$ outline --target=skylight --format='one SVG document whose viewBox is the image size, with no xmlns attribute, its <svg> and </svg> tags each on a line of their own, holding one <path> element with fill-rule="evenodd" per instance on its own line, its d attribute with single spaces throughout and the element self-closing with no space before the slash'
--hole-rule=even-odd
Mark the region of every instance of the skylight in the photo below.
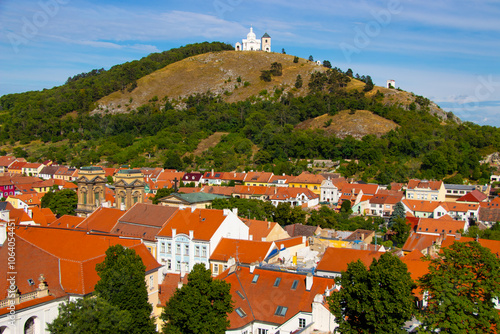
<svg viewBox="0 0 500 334">
<path fill-rule="evenodd" d="M 246 314 L 241 308 L 237 308 L 236 310 L 235 308 L 236 313 L 242 318 L 243 318 L 247 315 Z"/>
<path fill-rule="evenodd" d="M 238 290 L 236 292 L 242 299 L 246 299 L 245 298 L 242 293 Z"/>
<path fill-rule="evenodd" d="M 281 279 L 279 276 L 278 279 L 277 277 L 273 285 L 274 287 L 278 287 L 280 283 Z"/>
<path fill-rule="evenodd" d="M 284 306 L 278 306 L 275 312 L 275 315 L 281 316 L 285 316 L 288 308 Z"/>
<path fill-rule="evenodd" d="M 299 281 L 300 280 L 294 280 L 292 284 L 291 289 L 294 290 L 297 288 Z"/>
<path fill-rule="evenodd" d="M 253 278 L 251 283 L 256 283 L 258 281 L 259 275 L 260 274 L 255 274 Z"/>
</svg>

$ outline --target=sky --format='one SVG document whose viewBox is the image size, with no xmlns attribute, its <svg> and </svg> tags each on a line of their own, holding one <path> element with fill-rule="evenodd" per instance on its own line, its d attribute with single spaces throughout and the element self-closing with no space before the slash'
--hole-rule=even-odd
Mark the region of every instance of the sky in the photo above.
<svg viewBox="0 0 500 334">
<path fill-rule="evenodd" d="M 252 26 L 258 38 L 266 32 L 272 37 L 272 50 L 307 58 L 312 55 L 315 60 L 327 60 L 344 71 L 350 68 L 361 75 L 370 75 L 376 85 L 385 85 L 388 79 L 394 79 L 397 87 L 431 99 L 447 111 L 451 111 L 465 121 L 500 127 L 500 0 L 436 0 L 432 1 L 402 0 L 310 0 L 185 0 L 181 1 L 155 0 L 0 0 L 0 95 L 36 90 L 62 85 L 68 78 L 80 73 L 102 68 L 108 69 L 112 66 L 187 44 L 208 41 L 218 41 L 234 44 L 244 38 Z"/>
</svg>

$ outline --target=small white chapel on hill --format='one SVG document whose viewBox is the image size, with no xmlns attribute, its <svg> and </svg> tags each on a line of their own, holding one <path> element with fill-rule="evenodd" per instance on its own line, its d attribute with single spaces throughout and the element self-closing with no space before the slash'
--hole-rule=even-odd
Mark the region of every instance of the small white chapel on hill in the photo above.
<svg viewBox="0 0 500 334">
<path fill-rule="evenodd" d="M 235 51 L 255 51 L 262 50 L 267 52 L 271 52 L 271 37 L 267 33 L 267 32 L 263 35 L 261 39 L 256 39 L 256 35 L 253 31 L 253 27 L 251 26 L 250 31 L 247 35 L 247 38 L 242 40 L 242 43 L 238 42 L 235 45 Z"/>
</svg>

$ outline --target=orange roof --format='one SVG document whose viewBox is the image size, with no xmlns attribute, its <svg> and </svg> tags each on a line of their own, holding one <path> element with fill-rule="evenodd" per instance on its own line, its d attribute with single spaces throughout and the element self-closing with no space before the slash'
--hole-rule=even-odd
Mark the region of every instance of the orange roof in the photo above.
<svg viewBox="0 0 500 334">
<path fill-rule="evenodd" d="M 115 203 L 115 194 L 114 190 L 111 189 L 107 187 L 105 187 L 105 201 L 110 203 L 113 204 Z"/>
<path fill-rule="evenodd" d="M 118 222 L 119 218 L 123 216 L 125 212 L 115 208 L 108 208 L 100 207 L 96 210 L 89 216 L 80 222 L 76 227 L 77 229 L 81 229 L 89 231 L 109 233 Z"/>
<path fill-rule="evenodd" d="M 305 284 L 306 276 L 301 274 L 268 270 L 255 268 L 253 274 L 250 272 L 250 268 L 244 267 L 239 267 L 238 270 L 228 274 L 229 270 L 217 277 L 231 284 L 231 292 L 234 303 L 234 310 L 240 309 L 247 315 L 242 318 L 234 311 L 229 314 L 230 325 L 229 330 L 241 328 L 252 322 L 256 321 L 271 324 L 282 324 L 289 320 L 294 316 L 300 312 L 312 312 L 312 304 L 317 294 L 323 295 L 327 289 L 332 289 L 335 283 L 333 279 L 315 276 L 313 278 L 313 283 L 311 289 L 307 292 Z M 288 307 L 284 316 L 274 315 L 279 305 L 280 306 Z M 258 280 L 253 284 L 252 281 L 257 274 Z M 297 285 L 295 289 L 291 289 L 295 281 L 297 281 Z M 274 286 L 278 278 L 280 279 L 278 286 Z M 238 292 L 245 298 L 241 298 Z"/>
<path fill-rule="evenodd" d="M 324 179 L 325 179 L 322 175 L 318 174 L 312 174 L 309 172 L 304 171 L 299 175 L 290 180 L 289 179 L 289 183 L 298 183 L 317 184 L 321 184 Z"/>
<path fill-rule="evenodd" d="M 0 156 L 0 166 L 7 167 L 11 164 L 16 160 L 16 158 L 12 156 Z"/>
<path fill-rule="evenodd" d="M 30 168 L 37 169 L 41 166 L 43 165 L 40 163 L 25 163 L 27 164 L 23 165 L 23 168 Z"/>
<path fill-rule="evenodd" d="M 63 186 L 63 189 L 78 189 L 78 186 L 71 182 L 65 182 Z"/>
<path fill-rule="evenodd" d="M 260 183 L 268 183 L 271 178 L 273 174 L 274 173 L 268 172 L 248 172 L 245 177 L 244 180 L 245 183 L 251 183 L 249 182 Z"/>
<path fill-rule="evenodd" d="M 157 181 L 170 181 L 170 182 L 174 181 L 175 177 L 178 181 L 178 187 L 180 184 L 180 182 L 185 173 L 184 172 L 180 172 L 169 170 L 165 170 L 158 175 Z"/>
<path fill-rule="evenodd" d="M 235 187 L 215 186 L 205 186 L 201 188 L 201 192 L 212 194 L 221 195 L 231 196 L 233 193 L 235 189 Z"/>
<path fill-rule="evenodd" d="M 496 240 L 480 239 L 476 240 L 479 242 L 481 246 L 491 249 L 489 250 L 498 257 L 500 257 L 500 241 Z M 477 239 L 466 237 L 460 237 L 459 239 L 456 237 L 447 237 L 447 238 L 443 240 L 441 247 L 441 248 L 445 248 L 448 247 L 455 242 L 467 242 L 474 241 Z"/>
<path fill-rule="evenodd" d="M 465 230 L 466 222 L 449 219 L 447 219 L 420 218 L 419 223 L 416 229 L 416 233 L 426 233 L 439 234 L 444 233 L 449 234 L 453 234 L 453 235 L 461 230 Z"/>
<path fill-rule="evenodd" d="M 429 213 L 434 211 L 438 206 L 442 205 L 443 202 L 415 200 L 406 199 L 401 202 L 404 204 L 411 210 L 414 212 L 427 212 Z"/>
<path fill-rule="evenodd" d="M 247 174 L 245 173 L 227 172 L 223 172 L 222 175 L 221 179 L 225 181 L 237 181 L 242 182 L 245 178 Z"/>
<path fill-rule="evenodd" d="M 370 184 L 356 183 L 351 185 L 358 190 L 356 193 L 359 193 L 359 189 L 363 191 L 363 194 L 370 195 L 375 195 L 377 192 L 379 188 L 379 185 L 377 184 Z"/>
<path fill-rule="evenodd" d="M 429 261 L 422 261 L 423 254 L 418 250 L 414 250 L 400 259 L 405 263 L 413 281 L 417 282 L 416 281 L 429 272 Z M 420 300 L 423 296 L 420 288 L 414 288 L 413 292 Z"/>
<path fill-rule="evenodd" d="M 38 207 L 32 207 L 31 209 L 33 216 L 33 221 L 37 224 L 41 226 L 47 226 L 57 219 L 55 215 L 52 212 L 50 208 L 45 208 L 41 209 Z"/>
<path fill-rule="evenodd" d="M 227 262 L 231 258 L 237 258 L 240 264 L 249 264 L 256 261 L 261 262 L 267 257 L 275 246 L 273 242 L 244 240 L 222 238 L 210 257 L 210 261 L 218 261 Z"/>
<path fill-rule="evenodd" d="M 268 221 L 264 221 L 252 219 L 248 219 L 240 218 L 249 228 L 249 235 L 253 235 L 253 240 L 260 241 L 264 239 L 262 238 L 267 238 L 269 234 L 275 226 L 278 223 Z"/>
<path fill-rule="evenodd" d="M 274 193 L 270 195 L 269 199 L 272 200 L 285 201 L 292 198 L 296 198 L 301 195 L 304 194 L 308 199 L 312 199 L 319 198 L 319 195 L 316 194 L 309 189 L 307 188 L 299 188 L 279 187 L 274 187 Z"/>
<path fill-rule="evenodd" d="M 178 287 L 178 283 L 182 281 L 182 284 L 187 284 L 188 280 L 187 279 L 188 275 L 185 275 L 182 279 L 180 274 L 168 273 L 164 278 L 163 282 L 159 286 L 159 290 L 158 297 L 159 299 L 158 306 L 164 307 L 168 301 L 173 295 Z"/>
<path fill-rule="evenodd" d="M 402 200 L 403 194 L 404 193 L 399 193 L 398 195 L 380 194 L 378 193 L 371 197 L 371 198 L 369 202 L 372 204 L 396 204 Z"/>
<path fill-rule="evenodd" d="M 441 181 L 424 181 L 413 179 L 408 182 L 407 189 L 412 189 L 412 190 L 417 188 L 424 189 L 439 190 L 443 184 L 443 182 Z"/>
<path fill-rule="evenodd" d="M 272 176 L 269 181 L 269 183 L 278 184 L 279 182 L 277 181 L 282 180 L 286 181 L 285 182 L 285 184 L 287 184 L 289 180 L 293 179 L 295 177 L 288 175 L 272 175 Z"/>
<path fill-rule="evenodd" d="M 31 222 L 34 220 L 22 209 L 16 209 L 12 208 L 9 212 L 9 219 L 14 220 L 14 221 L 16 225 L 20 224 L 24 222 Z"/>
<path fill-rule="evenodd" d="M 29 206 L 40 206 L 41 202 L 41 198 L 46 194 L 43 193 L 26 193 L 28 194 L 23 194 L 11 196 L 8 197 L 11 198 L 15 198 L 20 200 L 27 204 Z"/>
<path fill-rule="evenodd" d="M 365 266 L 369 267 L 374 259 L 378 260 L 383 253 L 381 252 L 366 250 L 361 250 L 345 248 L 340 248 L 328 247 L 325 252 L 322 259 L 318 264 L 316 270 L 319 271 L 327 271 L 331 272 L 340 273 L 343 271 L 346 271 L 349 263 L 354 261 L 361 260 L 365 265 Z"/>
<path fill-rule="evenodd" d="M 474 190 L 457 199 L 457 202 L 473 202 L 478 203 L 487 200 L 488 196 L 476 189 L 474 189 Z"/>
<path fill-rule="evenodd" d="M 258 195 L 256 196 L 263 195 L 270 195 L 275 193 L 275 192 L 278 188 L 274 187 L 264 186 L 257 186 L 239 185 L 235 185 L 233 192 L 233 193 L 237 194 L 248 195 Z"/>
<path fill-rule="evenodd" d="M 278 248 L 279 249 L 288 248 L 306 243 L 305 238 L 306 237 L 301 236 L 298 236 L 294 237 L 283 239 L 276 240 L 274 241 Z"/>
<path fill-rule="evenodd" d="M 159 232 L 157 236 L 172 237 L 172 229 L 176 229 L 176 234 L 182 234 L 189 235 L 189 231 L 194 231 L 194 239 L 199 240 L 210 240 L 222 223 L 226 218 L 223 210 L 207 209 L 197 209 L 192 212 L 190 209 L 184 209 L 178 211 Z"/>
<path fill-rule="evenodd" d="M 480 205 L 482 207 L 499 208 L 500 208 L 500 197 L 496 197 L 490 202 L 481 202 Z"/>
<path fill-rule="evenodd" d="M 434 244 L 435 244 L 438 239 L 441 236 L 437 235 L 430 235 L 426 234 L 412 233 L 406 241 L 402 248 L 405 251 L 410 251 L 417 250 L 421 251 L 430 247 Z"/>
<path fill-rule="evenodd" d="M 103 261 L 105 257 L 105 252 L 109 246 L 119 244 L 135 250 L 142 259 L 146 267 L 146 271 L 156 270 L 160 266 L 141 241 L 121 238 L 112 236 L 89 234 L 85 231 L 81 231 L 46 227 L 26 226 L 17 226 L 16 231 L 16 254 L 22 261 L 16 262 L 17 282 L 22 293 L 32 291 L 33 287 L 26 282 L 30 277 L 34 280 L 44 273 L 50 291 L 56 295 L 67 293 L 84 295 L 92 292 L 99 278 L 95 270 L 95 265 Z M 7 262 L 7 250 L 0 249 L 0 261 Z M 3 295 L 6 291 L 4 287 L 6 280 L 3 280 L 0 284 Z"/>
<path fill-rule="evenodd" d="M 474 210 L 472 211 L 478 210 L 480 204 L 476 203 L 468 203 L 448 202 L 442 202 L 441 206 L 447 210 L 447 211 L 458 212 L 467 212 L 470 210 Z"/>
<path fill-rule="evenodd" d="M 27 162 L 15 161 L 9 166 L 9 170 L 22 170 L 22 167 L 27 164 Z"/>
<path fill-rule="evenodd" d="M 63 215 L 63 216 L 53 222 L 48 226 L 50 227 L 54 227 L 63 228 L 74 229 L 86 218 L 74 216 L 68 215 Z"/>
</svg>

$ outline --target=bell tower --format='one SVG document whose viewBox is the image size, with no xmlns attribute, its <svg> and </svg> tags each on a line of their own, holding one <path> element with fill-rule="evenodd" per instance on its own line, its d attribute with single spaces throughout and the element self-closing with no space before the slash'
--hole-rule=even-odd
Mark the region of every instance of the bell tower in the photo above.
<svg viewBox="0 0 500 334">
<path fill-rule="evenodd" d="M 266 52 L 271 52 L 271 38 L 268 34 L 267 32 L 262 36 L 261 41 L 262 48 L 261 49 Z"/>
</svg>

